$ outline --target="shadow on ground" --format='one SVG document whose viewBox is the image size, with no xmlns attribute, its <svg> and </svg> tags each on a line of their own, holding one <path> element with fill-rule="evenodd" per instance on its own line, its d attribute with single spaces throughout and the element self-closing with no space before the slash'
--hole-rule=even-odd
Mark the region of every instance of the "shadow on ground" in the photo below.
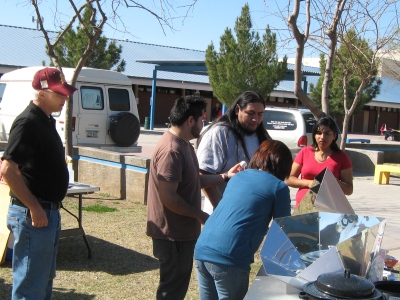
<svg viewBox="0 0 400 300">
<path fill-rule="evenodd" d="M 96 272 L 101 271 L 113 275 L 124 275 L 143 272 L 156 269 L 158 268 L 158 260 L 150 256 L 120 246 L 92 236 L 87 236 L 92 252 L 92 258 L 88 259 L 88 252 L 86 246 L 82 237 L 71 237 L 60 239 L 57 260 L 57 270 L 82 271 Z"/>
<path fill-rule="evenodd" d="M 67 289 L 55 288 L 53 290 L 52 297 L 53 299 L 66 300 L 77 299 L 84 300 L 88 300 L 93 299 L 97 296 L 95 295 L 90 295 L 78 293 L 75 292 L 75 290 Z M 0 299 L 6 300 L 11 298 L 11 294 L 12 286 L 9 284 L 5 283 L 4 279 L 0 278 Z M 11 268 L 11 262 L 7 262 L 4 267 L 8 267 Z"/>
<path fill-rule="evenodd" d="M 82 237 L 70 237 L 60 239 L 57 258 L 57 270 L 87 272 L 104 272 L 113 275 L 124 275 L 143 272 L 156 269 L 158 268 L 158 261 L 152 257 L 120 246 L 92 236 L 87 236 L 90 245 L 92 250 L 92 258 L 88 259 L 88 252 L 86 246 Z M 54 288 L 53 293 L 53 299 L 59 299 L 63 300 L 72 299 L 76 299 L 85 300 L 94 299 L 97 295 L 91 295 L 76 293 L 74 289 L 70 289 Z M 0 278 L 0 299 L 10 299 L 11 289 L 11 285 L 5 282 L 3 278 Z M 7 261 L 0 267 L 11 270 L 11 261 Z"/>
</svg>

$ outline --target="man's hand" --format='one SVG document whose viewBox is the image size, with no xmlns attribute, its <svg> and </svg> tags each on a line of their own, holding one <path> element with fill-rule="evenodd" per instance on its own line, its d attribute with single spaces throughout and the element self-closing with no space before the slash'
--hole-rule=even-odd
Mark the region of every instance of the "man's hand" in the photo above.
<svg viewBox="0 0 400 300">
<path fill-rule="evenodd" d="M 18 164 L 11 160 L 4 160 L 1 165 L 1 171 L 0 171 L 9 187 L 23 204 L 30 209 L 32 224 L 35 227 L 44 227 L 48 225 L 48 221 L 46 213 L 40 205 L 38 201 L 28 188 L 23 178 L 19 168 Z"/>
<path fill-rule="evenodd" d="M 200 216 L 198 218 L 199 222 L 204 225 L 208 218 L 209 218 L 209 214 L 203 211 L 201 211 Z"/>
<path fill-rule="evenodd" d="M 243 169 L 240 165 L 240 163 L 238 163 L 232 167 L 227 173 L 228 177 L 231 178 L 237 173 L 243 170 Z"/>
<path fill-rule="evenodd" d="M 38 227 L 38 228 L 42 227 L 46 227 L 48 224 L 48 219 L 46 213 L 43 208 L 39 206 L 40 207 L 33 209 L 35 210 L 30 210 L 30 213 L 33 227 Z"/>
</svg>

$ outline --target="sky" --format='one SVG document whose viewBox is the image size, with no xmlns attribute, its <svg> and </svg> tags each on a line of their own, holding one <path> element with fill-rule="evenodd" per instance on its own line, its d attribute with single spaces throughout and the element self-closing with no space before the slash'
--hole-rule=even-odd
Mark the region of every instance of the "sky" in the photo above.
<svg viewBox="0 0 400 300">
<path fill-rule="evenodd" d="M 121 18 L 129 32 L 121 32 L 106 25 L 104 34 L 107 38 L 126 39 L 131 41 L 183 48 L 205 51 L 212 40 L 218 50 L 220 37 L 228 26 L 233 30 L 236 19 L 241 14 L 241 10 L 246 1 L 234 0 L 198 0 L 193 9 L 189 13 L 185 20 L 177 19 L 173 20 L 176 31 L 172 32 L 169 28 L 165 28 L 165 34 L 155 18 L 147 12 L 141 9 L 121 9 Z M 33 6 L 26 0 L 0 0 L 0 24 L 31 28 L 36 28 L 36 23 L 32 22 L 32 17 L 36 17 Z M 258 0 L 250 2 L 250 10 L 254 29 L 262 35 L 267 25 L 272 22 L 277 28 L 285 28 L 285 24 L 278 19 L 272 19 L 269 12 L 276 10 L 275 1 Z M 70 4 L 68 0 L 41 0 L 43 10 L 45 28 L 49 30 L 55 30 L 53 19 L 56 2 L 61 3 L 65 6 Z M 160 13 L 160 1 L 143 0 L 142 3 L 149 3 L 149 8 Z M 189 2 L 187 0 L 171 0 L 175 3 Z M 71 8 L 62 7 L 67 16 Z M 183 11 L 177 11 L 177 15 L 183 16 Z M 120 22 L 118 28 L 123 29 Z M 75 2 L 85 2 L 79 0 Z"/>
<path fill-rule="evenodd" d="M 250 10 L 253 26 L 252 30 L 258 31 L 261 37 L 268 24 L 272 31 L 276 33 L 278 42 L 277 49 L 278 58 L 283 58 L 286 54 L 289 62 L 293 63 L 295 55 L 296 44 L 293 38 L 289 39 L 290 35 L 285 21 L 291 12 L 283 8 L 293 1 L 271 0 L 198 0 L 193 9 L 189 11 L 186 18 L 181 18 L 187 13 L 187 9 L 178 6 L 189 3 L 193 0 L 135 0 L 157 13 L 161 12 L 160 3 L 171 2 L 177 8 L 175 12 L 171 11 L 175 31 L 171 31 L 168 27 L 161 28 L 155 17 L 144 9 L 119 7 L 119 20 L 117 24 L 112 23 L 111 8 L 105 9 L 109 19 L 104 28 L 104 35 L 109 38 L 174 47 L 205 51 L 210 43 L 214 42 L 214 47 L 218 52 L 220 39 L 226 28 L 234 29 L 236 18 L 240 16 L 242 8 L 246 2 L 250 2 Z M 0 0 L 0 24 L 30 28 L 36 28 L 36 22 L 32 22 L 32 17 L 37 18 L 30 0 Z M 41 13 L 44 17 L 44 25 L 47 30 L 60 31 L 54 25 L 54 13 L 58 4 L 58 11 L 62 12 L 61 19 L 65 24 L 70 21 L 72 9 L 68 0 L 39 0 Z M 306 44 L 303 65 L 319 67 L 319 57 L 320 51 L 327 51 L 318 47 L 310 47 Z M 384 22 L 389 20 L 393 21 L 394 13 L 389 14 L 379 20 L 380 31 L 385 37 Z M 371 0 L 371 7 L 375 9 L 372 14 L 379 13 L 381 0 Z M 78 7 L 83 4 L 86 0 L 74 0 Z M 113 0 L 99 0 L 103 3 L 109 3 Z M 299 20 L 299 29 L 303 29 L 303 25 Z M 315 33 L 319 35 L 319 29 Z"/>
</svg>

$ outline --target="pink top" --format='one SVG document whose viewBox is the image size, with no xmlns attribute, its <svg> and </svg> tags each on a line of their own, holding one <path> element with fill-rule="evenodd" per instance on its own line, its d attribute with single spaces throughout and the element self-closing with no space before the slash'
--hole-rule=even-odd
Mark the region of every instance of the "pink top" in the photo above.
<svg viewBox="0 0 400 300">
<path fill-rule="evenodd" d="M 328 168 L 333 174 L 335 178 L 340 179 L 340 171 L 347 169 L 352 168 L 352 164 L 347 154 L 343 151 L 333 152 L 330 157 L 323 162 L 318 162 L 315 158 L 314 154 L 315 154 L 314 148 L 311 146 L 305 146 L 296 156 L 294 161 L 301 166 L 301 179 L 313 180 L 316 176 L 326 168 Z M 307 192 L 309 187 L 304 187 L 299 189 L 296 195 L 296 206 L 299 204 Z"/>
</svg>

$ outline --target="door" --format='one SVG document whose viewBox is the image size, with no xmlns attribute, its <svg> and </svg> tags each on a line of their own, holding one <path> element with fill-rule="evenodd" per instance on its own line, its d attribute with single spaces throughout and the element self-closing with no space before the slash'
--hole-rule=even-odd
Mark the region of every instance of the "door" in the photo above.
<svg viewBox="0 0 400 300">
<path fill-rule="evenodd" d="M 77 143 L 79 145 L 85 144 L 92 145 L 102 145 L 106 143 L 107 129 L 107 102 L 105 98 L 105 94 L 104 87 L 100 85 L 81 85 L 79 88 L 78 102 L 73 103 L 79 107 L 74 108 L 76 120 L 76 130 L 75 128 Z"/>
</svg>

